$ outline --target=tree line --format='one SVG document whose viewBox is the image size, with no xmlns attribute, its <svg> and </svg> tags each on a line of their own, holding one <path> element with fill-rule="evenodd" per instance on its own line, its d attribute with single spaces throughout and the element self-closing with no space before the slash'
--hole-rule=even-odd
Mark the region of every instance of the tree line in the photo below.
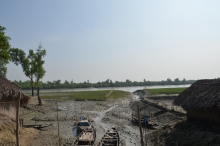
<svg viewBox="0 0 220 146">
<path fill-rule="evenodd" d="M 88 88 L 95 87 L 93 88 L 106 87 L 119 87 L 138 86 L 146 86 L 165 85 L 180 85 L 191 84 L 195 82 L 195 80 L 185 80 L 187 79 L 180 80 L 177 77 L 175 80 L 171 80 L 169 77 L 167 80 L 157 81 L 146 81 L 144 78 L 144 80 L 139 82 L 137 81 L 132 81 L 127 79 L 126 81 L 117 81 L 113 82 L 112 80 L 108 79 L 105 81 L 94 83 L 90 83 L 89 80 L 81 83 L 76 83 L 72 81 L 74 80 L 69 81 L 65 80 L 64 82 L 61 82 L 61 80 L 51 81 L 44 82 L 40 81 L 41 88 L 44 89 L 52 89 L 71 88 Z M 15 79 L 14 83 L 18 85 L 21 89 L 32 89 L 32 83 L 30 80 L 26 81 L 16 81 Z"/>
<path fill-rule="evenodd" d="M 31 49 L 30 48 L 28 56 L 22 49 L 16 48 L 11 47 L 10 42 L 9 44 L 10 38 L 10 37 L 5 35 L 5 32 L 6 28 L 1 26 L 0 27 L 0 75 L 5 76 L 6 76 L 7 72 L 7 68 L 6 66 L 9 62 L 10 61 L 14 63 L 16 65 L 20 65 L 22 68 L 24 73 L 30 80 L 29 86 L 31 87 L 32 91 L 32 97 L 34 94 L 34 87 L 37 87 L 37 93 L 38 97 L 39 105 L 42 105 L 41 98 L 40 100 L 39 92 L 41 84 L 40 85 L 41 81 L 39 81 L 43 78 L 46 72 L 43 66 L 45 62 L 43 59 L 43 56 L 44 58 L 46 54 L 46 50 L 44 49 L 42 49 L 42 45 L 40 44 L 36 51 L 35 51 Z"/>
</svg>

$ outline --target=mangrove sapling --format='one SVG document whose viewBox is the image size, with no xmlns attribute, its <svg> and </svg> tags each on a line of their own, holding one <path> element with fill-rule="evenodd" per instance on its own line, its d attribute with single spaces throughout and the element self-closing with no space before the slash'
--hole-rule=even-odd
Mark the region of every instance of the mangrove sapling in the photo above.
<svg viewBox="0 0 220 146">
<path fill-rule="evenodd" d="M 35 68 L 36 70 L 34 74 L 36 79 L 37 93 L 38 97 L 39 105 L 42 105 L 42 102 L 39 94 L 40 88 L 41 83 L 40 82 L 40 78 L 41 80 L 44 76 L 46 72 L 43 66 L 43 63 L 44 65 L 45 61 L 41 59 L 46 55 L 46 50 L 43 49 L 42 51 L 42 48 L 41 43 L 38 48 L 34 57 L 35 64 Z"/>
</svg>

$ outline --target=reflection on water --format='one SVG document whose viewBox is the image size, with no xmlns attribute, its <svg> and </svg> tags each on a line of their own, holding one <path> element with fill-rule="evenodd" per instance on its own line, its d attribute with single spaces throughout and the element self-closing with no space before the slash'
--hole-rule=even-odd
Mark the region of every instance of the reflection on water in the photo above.
<svg viewBox="0 0 220 146">
<path fill-rule="evenodd" d="M 78 137 L 78 136 L 80 133 L 79 134 L 78 129 L 76 125 L 73 125 L 72 130 L 72 134 L 74 137 Z"/>
<path fill-rule="evenodd" d="M 64 92 L 79 91 L 90 91 L 105 90 L 112 90 L 114 88 L 114 90 L 120 90 L 129 92 L 133 92 L 137 90 L 148 89 L 164 88 L 175 88 L 188 87 L 191 85 L 189 84 L 185 85 L 169 85 L 147 86 L 139 86 L 123 87 L 113 87 L 93 88 L 82 88 L 66 89 L 42 89 L 41 92 Z M 32 90 L 23 90 L 25 92 L 30 91 Z"/>
</svg>

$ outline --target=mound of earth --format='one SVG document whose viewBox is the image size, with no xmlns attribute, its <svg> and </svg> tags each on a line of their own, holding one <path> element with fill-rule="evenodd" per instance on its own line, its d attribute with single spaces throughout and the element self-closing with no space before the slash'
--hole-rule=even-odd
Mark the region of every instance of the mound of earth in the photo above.
<svg viewBox="0 0 220 146">
<path fill-rule="evenodd" d="M 183 121 L 173 125 L 167 125 L 153 132 L 149 135 L 148 134 L 148 139 L 150 139 L 150 143 L 152 143 L 152 145 L 159 146 L 165 145 L 166 146 L 204 146 L 219 146 L 220 144 L 220 136 L 219 131 L 220 133 L 220 128 L 218 127 L 214 127 L 209 123 L 202 123 L 198 121 Z"/>
<path fill-rule="evenodd" d="M 12 146 L 16 145 L 16 123 L 12 122 L 8 123 L 5 123 L 1 125 L 0 126 L 0 146 Z M 19 132 L 20 135 L 19 136 L 20 145 L 25 146 L 29 146 L 31 141 L 38 135 L 39 131 L 33 128 L 24 128 L 20 127 Z"/>
</svg>

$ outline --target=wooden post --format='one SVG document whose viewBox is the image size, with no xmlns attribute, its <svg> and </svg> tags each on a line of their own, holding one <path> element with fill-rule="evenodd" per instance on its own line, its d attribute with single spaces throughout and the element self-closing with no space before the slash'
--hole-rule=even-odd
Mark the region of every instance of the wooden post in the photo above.
<svg viewBox="0 0 220 146">
<path fill-rule="evenodd" d="M 75 100 L 75 118 L 76 116 L 76 98 Z"/>
<path fill-rule="evenodd" d="M 80 105 L 81 105 L 81 115 L 82 113 L 82 101 Z"/>
<path fill-rule="evenodd" d="M 19 92 L 19 97 L 17 99 L 17 104 L 16 117 L 16 146 L 17 146 L 21 145 L 19 143 L 19 110 L 20 104 L 21 92 Z"/>
<path fill-rule="evenodd" d="M 141 123 L 141 121 L 139 109 L 139 105 L 137 105 L 138 115 L 138 120 L 140 133 L 141 141 L 141 146 L 144 146 L 143 137 Z"/>
<path fill-rule="evenodd" d="M 120 103 L 119 105 L 119 123 L 120 121 Z"/>
<path fill-rule="evenodd" d="M 35 126 L 36 124 L 36 104 L 35 106 Z"/>
<path fill-rule="evenodd" d="M 147 130 L 146 126 L 148 127 L 148 125 L 146 125 L 146 122 L 145 120 L 145 135 L 144 133 L 145 137 L 145 146 L 147 146 Z M 147 115 L 146 112 L 146 108 L 145 111 L 145 117 Z"/>
<path fill-rule="evenodd" d="M 132 122 L 133 120 L 133 109 L 132 111 Z"/>
<path fill-rule="evenodd" d="M 59 146 L 60 146 L 60 142 L 59 131 L 59 123 L 58 110 L 58 98 L 57 100 L 57 116 L 58 128 L 58 141 L 59 139 L 58 143 L 59 141 Z"/>
</svg>

